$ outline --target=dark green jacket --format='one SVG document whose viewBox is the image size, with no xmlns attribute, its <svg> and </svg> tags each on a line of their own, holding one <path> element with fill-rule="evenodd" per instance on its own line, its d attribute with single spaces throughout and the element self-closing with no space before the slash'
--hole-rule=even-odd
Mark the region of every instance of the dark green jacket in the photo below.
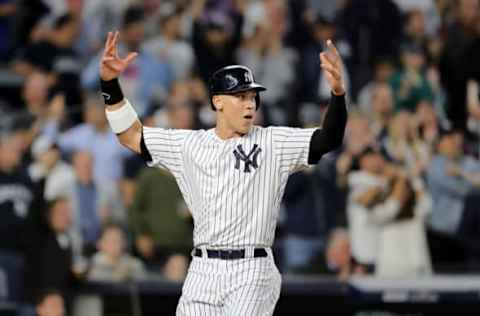
<svg viewBox="0 0 480 316">
<path fill-rule="evenodd" d="M 142 234 L 150 235 L 154 239 L 156 246 L 168 249 L 184 251 L 188 251 L 192 246 L 192 229 L 191 220 L 181 193 L 173 176 L 169 173 L 160 169 L 154 168 L 146 168 L 139 174 L 136 191 L 132 205 L 129 210 L 129 224 L 135 238 Z"/>
</svg>

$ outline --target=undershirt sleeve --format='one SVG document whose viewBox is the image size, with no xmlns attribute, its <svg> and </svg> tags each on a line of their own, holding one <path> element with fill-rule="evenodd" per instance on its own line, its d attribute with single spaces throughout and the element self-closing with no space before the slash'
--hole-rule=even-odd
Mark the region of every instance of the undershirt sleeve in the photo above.
<svg viewBox="0 0 480 316">
<path fill-rule="evenodd" d="M 321 158 L 325 154 L 340 147 L 343 141 L 345 129 L 347 121 L 347 108 L 345 99 L 345 95 L 337 96 L 332 94 L 329 105 L 323 125 L 323 128 L 315 130 L 311 138 L 310 142 L 308 160 L 308 164 L 316 164 Z"/>
</svg>

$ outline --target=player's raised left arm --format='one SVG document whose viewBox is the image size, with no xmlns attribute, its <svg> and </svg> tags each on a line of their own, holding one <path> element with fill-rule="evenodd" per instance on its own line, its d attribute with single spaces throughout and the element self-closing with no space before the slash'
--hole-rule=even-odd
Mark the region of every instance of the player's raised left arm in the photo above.
<svg viewBox="0 0 480 316">
<path fill-rule="evenodd" d="M 327 52 L 320 52 L 320 57 L 321 67 L 330 86 L 332 94 L 330 100 L 329 106 L 323 123 L 323 127 L 314 132 L 310 141 L 308 164 L 316 164 L 324 154 L 338 148 L 342 145 L 347 119 L 347 110 L 345 96 L 345 88 L 343 78 L 342 61 L 340 55 L 330 39 L 327 42 Z"/>
</svg>

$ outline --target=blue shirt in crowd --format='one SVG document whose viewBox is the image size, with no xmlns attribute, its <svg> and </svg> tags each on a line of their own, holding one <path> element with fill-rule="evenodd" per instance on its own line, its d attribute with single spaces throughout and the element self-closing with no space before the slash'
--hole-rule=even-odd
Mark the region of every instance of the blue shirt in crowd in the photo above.
<svg viewBox="0 0 480 316">
<path fill-rule="evenodd" d="M 433 230 L 450 235 L 456 234 L 461 218 L 463 211 L 466 196 L 467 196 L 474 186 L 466 180 L 460 177 L 455 177 L 448 174 L 449 165 L 453 163 L 462 170 L 467 173 L 471 173 L 480 172 L 480 163 L 472 158 L 468 157 L 464 157 L 454 162 L 441 155 L 437 155 L 432 160 L 427 172 L 427 182 L 429 190 L 433 200 L 433 210 L 428 220 L 428 224 Z"/>
</svg>

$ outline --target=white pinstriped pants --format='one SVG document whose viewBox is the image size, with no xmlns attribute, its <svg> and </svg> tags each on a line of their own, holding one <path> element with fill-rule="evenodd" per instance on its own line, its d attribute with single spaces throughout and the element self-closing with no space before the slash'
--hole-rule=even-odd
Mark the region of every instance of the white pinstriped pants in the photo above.
<svg viewBox="0 0 480 316">
<path fill-rule="evenodd" d="M 280 294 L 281 282 L 281 276 L 274 262 L 271 250 L 267 249 L 268 256 L 264 257 L 226 260 L 194 256 L 189 268 L 182 290 L 182 294 L 177 307 L 176 316 L 198 315 L 205 316 L 225 315 L 232 316 L 248 315 L 261 316 L 272 315 Z"/>
</svg>

